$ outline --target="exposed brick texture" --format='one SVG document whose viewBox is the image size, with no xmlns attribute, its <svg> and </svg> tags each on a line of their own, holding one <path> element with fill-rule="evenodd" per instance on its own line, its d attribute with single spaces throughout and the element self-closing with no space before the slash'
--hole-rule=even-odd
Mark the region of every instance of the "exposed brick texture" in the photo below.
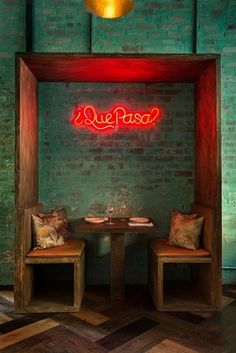
<svg viewBox="0 0 236 353">
<path fill-rule="evenodd" d="M 33 1 L 34 7 L 34 41 L 33 50 L 41 52 L 88 52 L 90 47 L 90 26 L 89 22 L 90 18 L 89 14 L 85 10 L 81 0 L 43 0 L 37 1 Z"/>
<path fill-rule="evenodd" d="M 182 0 L 178 1 L 168 0 L 134 0 L 134 10 L 128 16 L 114 20 L 108 20 L 96 17 L 93 17 L 93 33 L 92 48 L 94 52 L 113 52 L 136 53 L 148 52 L 152 53 L 187 53 L 192 51 L 193 45 L 193 17 L 194 13 L 193 9 L 194 5 L 194 0 Z"/>
<path fill-rule="evenodd" d="M 24 32 L 25 1 L 21 0 L 7 1 L 8 0 L 0 1 L 0 284 L 8 284 L 12 283 L 13 265 L 14 226 L 14 139 L 15 113 L 14 109 L 15 105 L 15 51 L 24 50 L 25 33 Z"/>
<path fill-rule="evenodd" d="M 121 201 L 125 200 L 128 206 L 128 214 L 133 216 L 142 215 L 148 215 L 157 220 L 160 227 L 160 234 L 167 234 L 167 229 L 170 210 L 176 208 L 188 211 L 190 204 L 193 200 L 194 148 L 194 103 L 193 84 L 136 84 L 132 83 L 120 84 L 83 83 L 79 84 L 51 84 L 40 84 L 40 199 L 44 201 L 47 208 L 58 206 L 65 206 L 70 217 L 81 217 L 89 213 L 98 214 L 105 211 L 108 200 L 113 199 L 115 206 L 120 206 Z M 122 130 L 104 135 L 96 134 L 76 128 L 70 124 L 70 116 L 75 104 L 83 105 L 86 103 L 94 105 L 101 111 L 107 111 L 113 106 L 120 104 L 128 107 L 132 110 L 143 111 L 149 111 L 152 107 L 158 105 L 161 109 L 161 118 L 157 125 L 149 130 Z M 137 256 L 127 256 L 127 279 L 129 283 L 138 281 L 145 282 L 146 278 L 146 244 L 143 239 L 137 252 L 137 248 L 127 249 L 128 253 L 136 250 Z M 109 281 L 107 258 L 97 260 L 95 255 L 96 243 L 91 241 L 91 236 L 88 236 L 92 249 L 88 246 L 87 253 L 88 282 L 98 281 Z M 134 242 L 133 235 L 126 239 L 127 243 Z M 106 244 L 107 238 L 104 245 L 100 240 L 101 252 Z M 96 271 L 91 271 L 96 261 Z"/>
</svg>

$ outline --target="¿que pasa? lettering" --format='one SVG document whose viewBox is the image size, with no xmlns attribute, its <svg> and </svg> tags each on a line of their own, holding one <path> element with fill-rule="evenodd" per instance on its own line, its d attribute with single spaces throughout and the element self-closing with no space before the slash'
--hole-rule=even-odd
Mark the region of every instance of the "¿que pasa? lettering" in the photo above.
<svg viewBox="0 0 236 353">
<path fill-rule="evenodd" d="M 94 107 L 89 105 L 83 107 L 81 106 L 76 106 L 73 115 L 72 122 L 76 127 L 80 127 L 89 128 L 93 130 L 98 130 L 103 131 L 114 130 L 120 127 L 126 128 L 139 127 L 150 127 L 156 124 L 158 120 L 160 115 L 160 111 L 158 107 L 153 107 L 148 113 L 128 112 L 124 107 L 120 106 L 114 108 L 110 111 L 105 113 L 98 113 Z"/>
</svg>

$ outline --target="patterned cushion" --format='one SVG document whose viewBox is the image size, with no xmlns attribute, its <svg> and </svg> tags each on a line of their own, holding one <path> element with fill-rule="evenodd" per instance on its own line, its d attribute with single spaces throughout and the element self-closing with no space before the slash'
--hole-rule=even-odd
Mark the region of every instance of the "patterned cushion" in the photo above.
<svg viewBox="0 0 236 353">
<path fill-rule="evenodd" d="M 203 224 L 204 217 L 198 217 L 197 214 L 187 215 L 182 214 L 177 211 L 172 211 L 170 225 L 169 244 L 175 246 L 193 250 L 197 250 L 199 247 L 199 241 Z"/>
<path fill-rule="evenodd" d="M 50 212 L 48 213 L 38 213 L 38 216 L 42 219 L 44 224 L 52 227 L 56 229 L 57 234 L 63 237 L 64 241 L 65 240 L 69 238 L 70 234 L 67 217 L 66 212 L 64 208 L 62 208 Z"/>
<path fill-rule="evenodd" d="M 58 234 L 56 229 L 54 227 L 44 223 L 43 219 L 37 216 L 32 214 L 33 231 L 34 239 L 34 245 L 35 245 L 34 249 L 37 248 L 47 248 L 51 247 L 60 246 L 64 244 L 64 239 L 62 235 Z"/>
</svg>

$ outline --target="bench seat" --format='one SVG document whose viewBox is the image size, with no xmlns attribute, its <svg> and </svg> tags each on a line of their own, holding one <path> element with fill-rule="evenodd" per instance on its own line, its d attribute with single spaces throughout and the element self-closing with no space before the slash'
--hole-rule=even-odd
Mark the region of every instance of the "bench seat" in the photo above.
<svg viewBox="0 0 236 353">
<path fill-rule="evenodd" d="M 168 239 L 166 238 L 155 238 L 157 239 L 152 239 L 150 243 L 151 248 L 157 257 L 158 256 L 165 256 L 172 257 L 170 256 L 177 257 L 187 257 L 185 258 L 192 257 L 208 257 L 211 255 L 210 254 L 207 250 L 200 248 L 197 250 L 190 250 L 172 246 L 168 244 Z"/>
<path fill-rule="evenodd" d="M 61 246 L 42 249 L 31 250 L 31 251 L 27 253 L 26 258 L 47 257 L 66 257 L 81 256 L 85 246 L 85 241 L 81 239 L 72 238 L 66 240 L 64 245 Z"/>
</svg>

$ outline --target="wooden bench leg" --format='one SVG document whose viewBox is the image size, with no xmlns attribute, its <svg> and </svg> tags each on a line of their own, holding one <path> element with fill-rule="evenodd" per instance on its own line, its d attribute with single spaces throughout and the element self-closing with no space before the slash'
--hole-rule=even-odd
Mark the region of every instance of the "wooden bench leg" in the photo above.
<svg viewBox="0 0 236 353">
<path fill-rule="evenodd" d="M 33 269 L 31 265 L 27 265 L 23 262 L 21 265 L 21 274 L 22 278 L 15 286 L 14 294 L 15 298 L 14 297 L 15 307 L 15 311 L 18 313 L 25 313 L 28 305 L 31 299 L 33 291 L 33 278 L 34 274 L 33 273 Z"/>
<path fill-rule="evenodd" d="M 156 288 L 157 282 L 156 261 L 156 257 L 151 248 L 149 248 L 148 265 L 148 279 L 149 289 L 152 297 L 155 304 L 156 306 Z"/>
<path fill-rule="evenodd" d="M 79 311 L 80 310 L 84 292 L 84 250 L 78 262 L 74 263 L 74 305 L 75 311 Z"/>
<path fill-rule="evenodd" d="M 152 297 L 156 307 L 158 310 L 163 304 L 163 263 L 162 259 L 157 257 L 154 252 L 150 248 L 149 257 L 149 286 Z"/>
<path fill-rule="evenodd" d="M 163 269 L 163 264 L 164 266 L 162 259 L 159 257 L 157 260 L 157 278 L 156 295 L 156 303 L 157 309 L 160 309 L 163 305 L 163 298 L 164 292 L 163 294 L 164 287 L 164 283 L 163 285 L 164 280 Z"/>
</svg>

